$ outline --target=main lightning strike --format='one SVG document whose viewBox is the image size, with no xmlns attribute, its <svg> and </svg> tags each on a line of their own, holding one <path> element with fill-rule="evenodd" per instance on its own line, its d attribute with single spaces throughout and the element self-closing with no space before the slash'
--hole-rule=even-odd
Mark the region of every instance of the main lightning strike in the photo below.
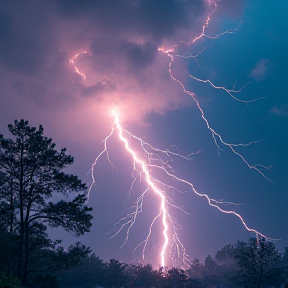
<svg viewBox="0 0 288 288">
<path fill-rule="evenodd" d="M 210 206 L 216 208 L 222 213 L 234 215 L 240 220 L 246 230 L 254 233 L 258 236 L 269 239 L 267 236 L 256 230 L 249 227 L 240 214 L 232 210 L 227 210 L 221 207 L 221 205 L 235 205 L 234 203 L 228 202 L 218 201 L 210 197 L 206 194 L 198 192 L 192 183 L 177 176 L 174 172 L 172 167 L 169 163 L 172 157 L 180 157 L 190 161 L 190 156 L 187 157 L 177 153 L 166 150 L 155 148 L 150 144 L 126 130 L 121 125 L 118 116 L 114 110 L 114 123 L 111 132 L 104 140 L 104 148 L 96 158 L 91 169 L 93 180 L 88 192 L 88 198 L 95 181 L 94 176 L 94 169 L 100 157 L 105 153 L 110 164 L 115 168 L 110 158 L 107 146 L 108 141 L 117 130 L 119 140 L 123 143 L 125 148 L 130 155 L 133 162 L 134 172 L 138 175 L 134 178 L 140 177 L 147 184 L 147 188 L 138 198 L 135 202 L 135 209 L 133 213 L 128 214 L 117 223 L 120 227 L 111 238 L 117 236 L 127 226 L 125 242 L 124 240 L 123 247 L 129 239 L 130 230 L 136 222 L 138 214 L 142 212 L 142 208 L 145 195 L 150 191 L 158 197 L 160 202 L 158 212 L 151 222 L 147 236 L 144 240 L 137 245 L 134 251 L 142 245 L 142 258 L 144 261 L 147 245 L 151 237 L 153 228 L 158 218 L 161 218 L 163 239 L 161 247 L 160 258 L 161 267 L 165 267 L 167 262 L 168 246 L 170 244 L 170 258 L 174 258 L 183 265 L 190 263 L 189 258 L 185 251 L 185 248 L 181 241 L 177 232 L 177 223 L 175 219 L 169 212 L 169 207 L 175 208 L 187 214 L 187 212 L 173 203 L 167 194 L 167 190 L 171 188 L 176 191 L 181 192 L 174 187 L 167 184 L 154 177 L 151 173 L 151 168 L 162 171 L 170 178 L 177 182 L 182 183 L 190 187 L 191 191 L 197 196 L 205 198 Z M 133 138 L 140 144 L 141 150 L 146 157 L 143 159 L 138 156 L 136 151 L 132 149 L 129 140 Z M 176 256 L 173 250 L 174 246 L 176 249 Z M 163 159 L 168 156 L 168 160 Z"/>
<path fill-rule="evenodd" d="M 137 157 L 135 152 L 130 148 L 128 140 L 123 136 L 123 130 L 119 123 L 119 120 L 117 115 L 115 113 L 115 124 L 117 128 L 119 131 L 119 139 L 124 143 L 126 150 L 130 153 L 133 158 L 135 164 L 139 164 L 145 176 L 146 180 L 147 183 L 152 190 L 160 199 L 160 204 L 161 202 L 159 216 L 162 215 L 163 232 L 164 240 L 164 245 L 163 243 L 161 254 L 160 252 L 161 258 L 161 264 L 164 268 L 165 264 L 165 258 L 166 250 L 168 243 L 168 237 L 167 233 L 168 229 L 167 217 L 166 198 L 161 190 L 156 187 L 155 183 L 151 180 L 150 173 L 148 169 L 148 167 L 143 160 L 141 160 Z"/>
</svg>

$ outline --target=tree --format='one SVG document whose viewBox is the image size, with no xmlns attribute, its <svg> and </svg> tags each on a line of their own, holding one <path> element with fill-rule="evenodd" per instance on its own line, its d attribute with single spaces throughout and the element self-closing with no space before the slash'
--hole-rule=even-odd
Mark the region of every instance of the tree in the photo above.
<svg viewBox="0 0 288 288">
<path fill-rule="evenodd" d="M 204 265 L 204 273 L 205 283 L 208 285 L 213 285 L 217 282 L 218 278 L 217 271 L 218 273 L 218 266 L 216 262 L 211 255 L 208 255 L 205 260 Z"/>
<path fill-rule="evenodd" d="M 219 282 L 223 285 L 230 287 L 232 287 L 237 269 L 238 269 L 238 265 L 237 264 L 236 259 L 234 259 L 235 250 L 235 246 L 231 244 L 227 244 L 229 245 L 224 246 L 221 250 L 217 251 L 215 257 L 217 264 L 217 276 L 219 280 L 217 281 Z"/>
<path fill-rule="evenodd" d="M 188 278 L 187 274 L 186 273 L 183 269 L 178 269 L 174 267 L 170 269 L 169 269 L 167 273 L 168 287 L 178 288 L 185 287 L 186 282 Z"/>
<path fill-rule="evenodd" d="M 76 266 L 68 270 L 65 270 L 57 273 L 61 284 L 66 287 L 78 287 L 93 288 L 97 286 L 104 286 L 105 282 L 105 270 L 106 266 L 104 262 L 99 257 L 93 254 L 88 257 L 81 260 L 81 265 Z"/>
<path fill-rule="evenodd" d="M 21 284 L 18 278 L 11 276 L 7 276 L 4 272 L 0 272 L 0 287 L 9 288 L 17 287 Z"/>
<path fill-rule="evenodd" d="M 285 247 L 285 250 L 282 258 L 283 268 L 283 277 L 287 283 L 287 287 L 288 285 L 288 247 Z"/>
<path fill-rule="evenodd" d="M 263 238 L 258 239 L 254 238 L 250 238 L 248 242 L 238 241 L 235 248 L 235 254 L 234 256 L 241 270 L 238 270 L 237 281 L 246 285 L 245 287 L 255 287 L 260 288 L 264 284 L 270 284 L 276 285 L 280 281 L 281 271 L 281 255 L 276 249 L 274 243 Z"/>
<path fill-rule="evenodd" d="M 218 264 L 223 265 L 231 265 L 235 264 L 234 253 L 235 253 L 235 249 L 234 245 L 230 244 L 229 244 L 227 245 L 226 245 L 220 250 L 216 252 L 215 259 L 216 259 Z"/>
<path fill-rule="evenodd" d="M 27 121 L 16 121 L 14 125 L 10 124 L 8 128 L 13 137 L 6 139 L 0 134 L 0 222 L 5 233 L 17 237 L 17 275 L 24 286 L 27 282 L 27 278 L 31 264 L 31 258 L 33 253 L 44 251 L 48 255 L 58 243 L 50 241 L 46 232 L 47 226 L 54 227 L 62 226 L 66 230 L 77 236 L 89 231 L 92 217 L 89 213 L 92 209 L 85 205 L 87 187 L 74 175 L 67 174 L 62 171 L 67 165 L 71 165 L 75 159 L 66 153 L 65 148 L 57 151 L 51 138 L 43 137 L 43 128 L 40 124 L 38 129 L 29 126 Z M 55 200 L 60 198 L 52 197 L 60 192 L 64 197 L 59 201 Z M 87 254 L 88 250 L 82 246 L 82 252 Z M 32 248 L 35 243 L 37 248 Z"/>
<path fill-rule="evenodd" d="M 138 287 L 155 287 L 158 279 L 157 271 L 154 271 L 152 265 L 150 264 L 143 265 L 139 264 L 135 265 L 134 264 L 130 264 L 126 269 L 126 271 L 130 279 L 129 279 L 132 285 Z"/>
<path fill-rule="evenodd" d="M 9 278 L 11 274 L 15 274 L 13 273 L 14 267 L 18 266 L 17 265 L 18 247 L 19 239 L 19 235 L 6 231 L 2 225 L 0 223 L 0 273 L 5 271 L 7 277 Z"/>
<path fill-rule="evenodd" d="M 191 279 L 203 279 L 204 275 L 204 267 L 202 263 L 200 263 L 199 259 L 193 259 L 192 263 L 190 265 L 189 269 L 187 271 L 188 274 Z"/>
<path fill-rule="evenodd" d="M 110 288 L 115 287 L 113 288 L 118 288 L 124 285 L 127 279 L 128 279 L 128 275 L 126 273 L 126 269 L 127 265 L 124 263 L 119 262 L 119 261 L 114 259 L 110 259 L 110 261 L 106 264 L 105 271 L 105 283 L 104 287 Z"/>
</svg>

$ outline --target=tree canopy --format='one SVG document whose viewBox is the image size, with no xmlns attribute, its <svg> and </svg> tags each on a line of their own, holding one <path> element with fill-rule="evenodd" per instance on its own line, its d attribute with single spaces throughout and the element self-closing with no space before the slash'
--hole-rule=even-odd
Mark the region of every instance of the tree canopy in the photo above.
<svg viewBox="0 0 288 288">
<path fill-rule="evenodd" d="M 256 238 L 250 238 L 248 242 L 238 241 L 235 247 L 234 257 L 236 260 L 240 268 L 236 278 L 240 284 L 241 283 L 249 284 L 253 287 L 261 288 L 264 283 L 267 283 L 271 285 L 275 285 L 281 281 L 281 275 L 283 271 L 281 263 L 282 261 L 280 252 L 276 250 L 274 243 L 263 238 L 258 239 Z"/>
<path fill-rule="evenodd" d="M 68 251 L 64 251 L 59 245 L 60 241 L 53 241 L 48 238 L 47 227 L 62 227 L 77 237 L 89 231 L 92 217 L 89 212 L 93 209 L 86 206 L 86 199 L 87 186 L 77 176 L 68 174 L 63 171 L 67 166 L 72 164 L 74 160 L 72 156 L 66 154 L 66 149 L 57 150 L 51 138 L 43 136 L 43 128 L 40 124 L 38 129 L 34 127 L 30 127 L 28 121 L 20 120 L 7 126 L 13 138 L 5 138 L 0 134 L 0 201 L 1 247 L 5 247 L 5 255 L 1 258 L 0 268 L 6 267 L 6 273 L 15 273 L 24 286 L 27 282 L 27 277 L 33 272 L 65 267 L 75 264 L 82 256 L 89 254 L 90 250 L 80 243 L 70 247 Z M 59 200 L 55 195 L 60 193 L 64 196 Z"/>
</svg>

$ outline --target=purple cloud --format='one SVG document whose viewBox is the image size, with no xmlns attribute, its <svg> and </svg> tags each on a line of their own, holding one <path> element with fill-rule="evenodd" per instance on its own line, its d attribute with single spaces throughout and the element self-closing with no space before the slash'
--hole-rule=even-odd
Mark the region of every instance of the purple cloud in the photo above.
<svg viewBox="0 0 288 288">
<path fill-rule="evenodd" d="M 285 104 L 278 106 L 274 106 L 270 111 L 270 113 L 276 115 L 278 117 L 288 117 L 288 103 L 285 103 Z"/>
<path fill-rule="evenodd" d="M 254 80 L 259 81 L 265 79 L 267 75 L 269 69 L 271 65 L 271 63 L 269 59 L 261 59 L 257 64 L 256 62 L 255 66 L 250 73 L 249 76 L 253 78 Z"/>
<path fill-rule="evenodd" d="M 188 43 L 201 33 L 203 24 L 217 1 L 217 9 L 229 12 L 235 8 L 231 1 L 185 0 L 113 0 L 109 1 L 101 0 L 94 1 L 86 0 L 81 1 L 75 0 L 50 1 L 44 0 L 40 3 L 30 0 L 23 2 L 3 0 L 0 13 L 0 79 L 1 93 L 5 99 L 0 121 L 7 122 L 9 103 L 21 103 L 19 109 L 31 118 L 37 109 L 49 109 L 46 114 L 57 115 L 71 109 L 78 112 L 80 121 L 89 109 L 107 112 L 111 107 L 116 106 L 123 110 L 123 115 L 129 115 L 129 120 L 141 123 L 149 113 L 153 112 L 162 114 L 187 104 L 187 97 L 178 97 L 182 91 L 181 87 L 171 80 L 168 70 L 169 59 L 165 53 L 159 52 L 157 48 L 167 48 L 180 43 L 187 50 L 185 43 Z M 174 62 L 173 66 L 174 72 L 185 82 L 185 77 L 188 78 L 185 65 Z M 88 51 L 75 59 L 75 64 L 82 73 L 86 75 L 86 79 L 77 74 L 70 61 L 77 53 Z M 25 111 L 21 108 L 24 102 L 29 108 Z M 218 16 L 216 10 L 214 16 Z"/>
</svg>

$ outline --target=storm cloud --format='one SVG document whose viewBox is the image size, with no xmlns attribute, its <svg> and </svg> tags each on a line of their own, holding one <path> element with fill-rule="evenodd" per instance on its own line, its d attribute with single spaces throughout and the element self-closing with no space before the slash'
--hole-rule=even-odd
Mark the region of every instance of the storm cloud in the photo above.
<svg viewBox="0 0 288 288">
<path fill-rule="evenodd" d="M 160 113 L 188 104 L 184 97 L 179 97 L 180 87 L 169 77 L 167 55 L 158 51 L 159 47 L 169 48 L 176 44 L 188 42 L 201 33 L 203 23 L 215 4 L 202 0 L 158 0 L 88 1 L 66 1 L 30 1 L 23 2 L 1 1 L 0 24 L 0 54 L 1 68 L 0 68 L 2 92 L 11 98 L 16 97 L 18 101 L 33 101 L 40 107 L 50 107 L 56 109 L 75 105 L 79 107 L 79 102 L 105 109 L 114 106 L 130 112 L 129 120 L 141 122 L 150 112 Z M 76 73 L 70 61 L 76 53 L 81 53 L 73 64 L 85 75 L 85 79 Z M 230 5 L 224 2 L 228 10 Z M 218 0 L 216 5 L 222 5 Z M 180 68 L 185 70 L 185 64 Z M 88 53 L 81 54 L 84 50 Z"/>
</svg>

